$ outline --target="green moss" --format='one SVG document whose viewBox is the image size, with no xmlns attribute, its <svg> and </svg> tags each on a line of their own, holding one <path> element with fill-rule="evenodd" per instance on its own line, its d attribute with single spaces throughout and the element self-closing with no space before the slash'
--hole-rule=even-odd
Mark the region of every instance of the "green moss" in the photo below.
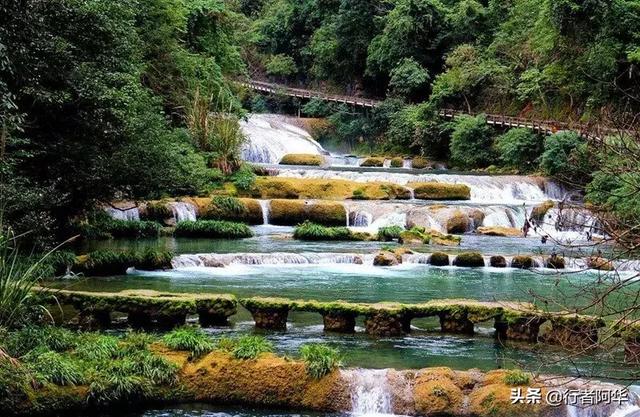
<svg viewBox="0 0 640 417">
<path fill-rule="evenodd" d="M 299 200 L 272 200 L 270 206 L 270 223 L 277 225 L 296 225 L 308 221 L 321 225 L 328 226 L 342 226 L 346 224 L 346 211 L 343 203 L 328 201 L 318 201 L 314 202 Z"/>
<path fill-rule="evenodd" d="M 181 221 L 176 226 L 175 235 L 181 237 L 192 237 L 215 238 L 238 239 L 254 236 L 251 230 L 246 224 L 219 220 L 198 220 L 196 221 Z"/>
<path fill-rule="evenodd" d="M 401 157 L 393 157 L 390 162 L 390 166 L 396 168 L 402 168 L 404 163 L 404 159 Z"/>
<path fill-rule="evenodd" d="M 449 261 L 449 255 L 445 253 L 441 252 L 433 252 L 429 258 L 429 264 L 436 266 L 449 266 L 450 262 Z"/>
<path fill-rule="evenodd" d="M 530 269 L 534 267 L 535 263 L 532 257 L 528 256 L 521 255 L 517 256 L 514 256 L 511 262 L 511 268 L 526 269 Z"/>
<path fill-rule="evenodd" d="M 466 253 L 461 253 L 457 255 L 453 262 L 453 265 L 461 267 L 481 267 L 485 266 L 484 259 L 480 253 L 476 252 L 464 252 Z"/>
<path fill-rule="evenodd" d="M 288 299 L 284 298 L 270 297 L 253 297 L 249 298 L 244 298 L 239 300 L 240 304 L 244 307 L 251 312 L 259 310 L 280 310 L 278 311 L 288 310 L 292 309 L 295 305 L 295 301 Z"/>
<path fill-rule="evenodd" d="M 172 269 L 171 262 L 173 255 L 171 252 L 148 249 L 143 251 L 133 251 L 121 252 L 105 250 L 101 251 L 95 251 L 85 255 L 77 257 L 74 265 L 71 269 L 75 272 L 93 276 L 124 275 L 129 267 L 133 267 L 142 270 Z"/>
<path fill-rule="evenodd" d="M 384 166 L 385 158 L 383 157 L 369 157 L 362 161 L 361 165 L 359 166 L 366 167 L 382 167 Z"/>
<path fill-rule="evenodd" d="M 200 207 L 200 212 L 199 219 L 204 220 L 221 220 L 246 223 L 253 225 L 263 223 L 262 209 L 259 202 L 255 199 L 239 198 L 221 195 L 212 197 L 209 201 L 202 201 L 202 199 L 193 199 L 195 204 Z"/>
<path fill-rule="evenodd" d="M 324 163 L 324 159 L 321 155 L 309 154 L 287 154 L 282 157 L 279 163 L 282 165 L 296 165 L 315 166 L 319 166 Z"/>
<path fill-rule="evenodd" d="M 260 177 L 250 192 L 251 197 L 266 199 L 306 199 L 323 200 L 352 198 L 355 192 L 368 199 L 410 199 L 410 193 L 408 189 L 397 184 L 378 182 L 361 183 L 347 180 L 333 179 L 289 178 L 267 177 Z"/>
<path fill-rule="evenodd" d="M 427 200 L 470 200 L 470 189 L 468 186 L 461 184 L 456 184 L 433 182 L 425 182 L 423 183 L 410 183 L 406 185 L 410 188 L 413 188 L 414 192 L 415 198 Z"/>
<path fill-rule="evenodd" d="M 401 232 L 399 238 L 399 242 L 405 244 L 417 243 L 421 243 L 428 244 L 431 239 L 431 235 L 424 230 L 426 229 L 419 227 L 414 227 L 409 230 Z"/>
</svg>

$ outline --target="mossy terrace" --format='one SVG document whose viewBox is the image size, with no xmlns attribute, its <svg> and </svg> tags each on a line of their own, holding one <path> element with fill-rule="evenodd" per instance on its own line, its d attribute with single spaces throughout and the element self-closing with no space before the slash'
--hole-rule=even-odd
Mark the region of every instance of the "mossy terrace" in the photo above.
<svg viewBox="0 0 640 417">
<path fill-rule="evenodd" d="M 80 325 L 89 328 L 108 328 L 112 322 L 112 316 L 115 312 L 127 314 L 129 326 L 136 328 L 149 328 L 153 327 L 170 328 L 184 324 L 187 316 L 198 314 L 201 325 L 205 326 L 226 324 L 229 316 L 236 314 L 237 310 L 237 301 L 233 295 L 225 294 L 207 294 L 167 293 L 148 290 L 128 290 L 116 293 L 58 290 L 41 288 L 37 292 L 43 303 L 67 305 L 73 306 L 78 313 Z"/>
</svg>

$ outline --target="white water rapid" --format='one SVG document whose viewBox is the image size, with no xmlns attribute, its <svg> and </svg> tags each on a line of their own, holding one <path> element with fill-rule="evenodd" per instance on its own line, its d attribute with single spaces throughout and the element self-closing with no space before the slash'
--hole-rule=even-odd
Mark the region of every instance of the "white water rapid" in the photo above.
<svg viewBox="0 0 640 417">
<path fill-rule="evenodd" d="M 280 115 L 264 114 L 250 114 L 247 121 L 241 121 L 241 129 L 248 139 L 242 150 L 242 158 L 247 161 L 257 163 L 266 163 L 277 164 L 284 155 L 293 153 L 306 154 L 326 154 L 321 145 L 314 140 L 308 132 L 292 124 L 287 122 L 286 118 Z"/>
<path fill-rule="evenodd" d="M 139 221 L 140 219 L 139 208 L 135 207 L 124 210 L 112 207 L 106 207 L 105 210 L 112 218 L 117 220 L 134 221 Z"/>
<path fill-rule="evenodd" d="M 386 415 L 393 414 L 391 395 L 388 382 L 388 370 L 361 369 L 343 370 L 343 374 L 350 383 L 351 395 L 352 413 L 357 416 Z"/>
<path fill-rule="evenodd" d="M 416 174 L 389 172 L 380 172 L 340 171 L 316 169 L 297 169 L 283 168 L 278 170 L 277 176 L 287 178 L 341 179 L 364 183 L 369 182 L 389 182 L 401 185 L 405 185 L 412 182 L 436 182 L 468 185 L 471 190 L 471 202 L 480 203 L 520 204 L 524 202 L 541 202 L 547 200 L 562 200 L 568 192 L 551 180 L 540 177 L 507 175 L 492 176 L 484 175 L 436 174 Z"/>
</svg>

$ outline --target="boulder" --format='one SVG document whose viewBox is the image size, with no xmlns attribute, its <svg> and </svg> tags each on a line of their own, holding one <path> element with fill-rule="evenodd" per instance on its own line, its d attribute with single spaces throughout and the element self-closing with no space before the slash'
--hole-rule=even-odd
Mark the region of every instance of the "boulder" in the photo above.
<svg viewBox="0 0 640 417">
<path fill-rule="evenodd" d="M 460 210 L 456 210 L 453 214 L 447 221 L 447 233 L 461 234 L 466 232 L 468 228 L 469 224 L 469 217 L 465 213 Z"/>
<path fill-rule="evenodd" d="M 522 237 L 522 231 L 517 228 L 506 227 L 500 226 L 484 226 L 476 229 L 477 233 L 484 235 L 490 236 L 513 237 Z"/>
<path fill-rule="evenodd" d="M 429 264 L 436 266 L 447 266 L 451 263 L 449 263 L 449 258 L 448 254 L 441 252 L 433 252 L 429 258 Z"/>
<path fill-rule="evenodd" d="M 587 267 L 591 269 L 599 270 L 604 271 L 613 271 L 614 267 L 611 261 L 601 257 L 588 257 L 586 263 L 587 261 Z"/>
<path fill-rule="evenodd" d="M 374 266 L 397 266 L 400 262 L 395 254 L 391 252 L 386 251 L 382 251 L 377 254 L 374 258 L 373 263 Z"/>
<path fill-rule="evenodd" d="M 512 269 L 513 268 L 524 269 L 529 269 L 534 267 L 535 266 L 535 262 L 532 257 L 528 256 L 521 255 L 513 257 L 511 264 Z"/>
<path fill-rule="evenodd" d="M 420 182 L 418 183 L 411 183 L 407 184 L 408 187 L 413 189 L 415 198 L 427 200 L 470 200 L 470 189 L 468 186 L 461 184 L 457 184 L 434 182 Z"/>
<path fill-rule="evenodd" d="M 539 205 L 534 207 L 530 215 L 530 219 L 536 224 L 540 225 L 544 220 L 545 215 L 550 209 L 554 207 L 554 201 L 549 200 Z"/>
<path fill-rule="evenodd" d="M 315 166 L 319 166 L 324 163 L 324 159 L 321 155 L 311 154 L 287 154 L 282 157 L 279 163 L 282 165 L 296 165 Z"/>
<path fill-rule="evenodd" d="M 504 256 L 496 255 L 490 257 L 490 266 L 500 268 L 504 268 L 508 265 Z"/>
<path fill-rule="evenodd" d="M 483 256 L 479 253 L 475 252 L 466 252 L 458 255 L 453 261 L 453 265 L 461 267 L 484 267 L 485 265 Z"/>
<path fill-rule="evenodd" d="M 367 157 L 360 165 L 360 166 L 365 167 L 383 167 L 384 165 L 385 158 L 383 157 Z"/>
<path fill-rule="evenodd" d="M 555 254 L 546 259 L 545 265 L 547 268 L 558 269 L 564 269 L 565 267 L 565 259 L 562 257 Z"/>
</svg>

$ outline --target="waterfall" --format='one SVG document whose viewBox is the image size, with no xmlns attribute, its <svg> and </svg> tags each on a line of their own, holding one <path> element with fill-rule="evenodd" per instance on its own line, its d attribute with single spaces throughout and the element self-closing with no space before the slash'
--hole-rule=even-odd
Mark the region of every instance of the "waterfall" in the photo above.
<svg viewBox="0 0 640 417">
<path fill-rule="evenodd" d="M 140 219 L 139 208 L 135 207 L 123 210 L 112 207 L 106 207 L 105 210 L 112 218 L 117 220 L 132 221 L 139 221 Z"/>
<path fill-rule="evenodd" d="M 341 371 L 350 383 L 351 393 L 352 413 L 359 416 L 367 415 L 393 414 L 391 394 L 387 377 L 389 372 L 385 370 L 359 369 Z"/>
<path fill-rule="evenodd" d="M 358 227 L 368 227 L 372 222 L 372 214 L 366 211 L 358 210 L 353 212 L 349 213 L 349 226 Z"/>
<path fill-rule="evenodd" d="M 471 190 L 471 202 L 485 203 L 518 204 L 525 202 L 538 202 L 548 200 L 561 200 L 567 193 L 562 187 L 551 180 L 540 177 L 508 175 L 493 176 L 483 175 L 439 174 L 432 173 L 416 174 L 393 172 L 379 172 L 335 171 L 316 169 L 285 169 L 279 169 L 277 176 L 282 177 L 295 178 L 341 179 L 359 182 L 389 182 L 404 185 L 411 182 L 438 182 L 456 184 L 463 184 L 469 186 Z"/>
<path fill-rule="evenodd" d="M 391 166 L 391 160 L 389 159 L 385 159 L 383 162 L 383 167 L 386 168 L 390 168 Z"/>
<path fill-rule="evenodd" d="M 402 167 L 406 169 L 411 169 L 413 165 L 412 164 L 412 159 L 404 159 L 403 161 L 403 165 Z"/>
<path fill-rule="evenodd" d="M 258 200 L 261 207 L 263 222 L 264 226 L 269 224 L 270 206 L 270 201 L 268 200 Z"/>
<path fill-rule="evenodd" d="M 274 252 L 272 253 L 233 253 L 223 254 L 215 253 L 193 254 L 185 254 L 174 257 L 172 261 L 172 265 L 174 269 L 191 267 L 224 266 L 237 264 L 244 265 L 293 265 L 316 264 L 362 264 L 373 265 L 373 254 L 339 253 L 300 253 Z"/>
<path fill-rule="evenodd" d="M 170 202 L 169 205 L 173 213 L 174 218 L 176 222 L 187 221 L 195 221 L 197 216 L 196 213 L 196 209 L 194 205 L 189 203 L 181 202 Z"/>
<path fill-rule="evenodd" d="M 286 117 L 280 115 L 252 114 L 247 120 L 240 123 L 242 131 L 248 139 L 242 150 L 242 158 L 248 162 L 277 164 L 284 155 L 292 153 L 307 154 L 324 154 L 328 153 L 306 131 L 287 122 Z"/>
</svg>

